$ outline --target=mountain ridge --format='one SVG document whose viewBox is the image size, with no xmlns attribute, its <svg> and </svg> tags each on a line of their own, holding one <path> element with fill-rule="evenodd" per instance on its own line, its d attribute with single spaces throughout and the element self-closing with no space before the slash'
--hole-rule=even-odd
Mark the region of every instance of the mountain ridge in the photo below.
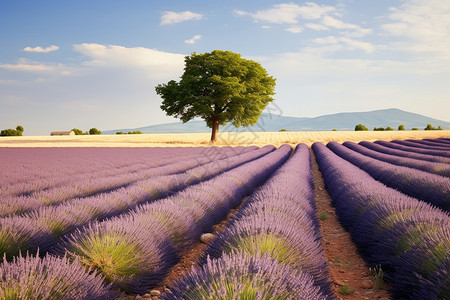
<svg viewBox="0 0 450 300">
<path fill-rule="evenodd" d="M 406 130 L 411 130 L 411 128 L 417 128 L 422 131 L 427 124 L 431 124 L 435 127 L 441 126 L 442 129 L 450 129 L 450 122 L 428 117 L 415 113 L 405 111 L 395 108 L 390 108 L 363 112 L 346 112 L 324 115 L 316 117 L 297 117 L 278 115 L 267 113 L 262 113 L 257 123 L 253 126 L 236 128 L 230 124 L 220 127 L 219 131 L 222 132 L 234 131 L 239 132 L 244 131 L 259 132 L 263 131 L 270 132 L 277 131 L 284 129 L 287 131 L 330 131 L 334 129 L 341 131 L 353 131 L 356 124 L 364 124 L 370 131 L 375 127 L 381 127 L 385 128 L 389 126 L 397 130 L 399 124 L 403 124 Z M 125 132 L 134 131 L 140 131 L 143 133 L 194 133 L 209 132 L 212 130 L 207 127 L 203 120 L 193 120 L 183 124 L 181 121 L 135 128 L 118 129 L 103 131 L 103 134 L 114 134 L 119 131 Z"/>
</svg>

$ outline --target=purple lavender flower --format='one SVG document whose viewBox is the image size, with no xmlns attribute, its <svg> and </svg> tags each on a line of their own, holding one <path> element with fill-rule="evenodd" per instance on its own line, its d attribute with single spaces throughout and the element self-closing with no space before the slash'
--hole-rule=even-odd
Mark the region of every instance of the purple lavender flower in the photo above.
<svg viewBox="0 0 450 300">
<path fill-rule="evenodd" d="M 76 260 L 70 262 L 66 257 L 60 258 L 47 255 L 42 259 L 37 256 L 31 256 L 27 254 L 26 257 L 19 256 L 14 258 L 12 262 L 7 262 L 5 258 L 0 267 L 0 299 L 30 299 L 55 300 L 59 299 L 64 300 L 76 300 L 89 299 L 96 300 L 105 299 L 115 299 L 118 295 L 113 292 L 110 285 L 106 286 L 102 278 L 94 272 L 90 273 Z"/>
<path fill-rule="evenodd" d="M 177 282 L 170 292 L 163 296 L 163 299 L 171 300 L 182 299 L 186 300 L 209 299 L 266 299 L 319 300 L 332 298 L 321 293 L 318 287 L 314 285 L 313 279 L 308 274 L 301 272 L 295 272 L 286 265 L 280 265 L 275 261 L 265 256 L 261 258 L 242 254 L 234 254 L 229 256 L 225 255 L 219 259 L 212 259 L 208 258 L 206 264 L 201 268 L 197 270 L 193 270 L 187 275 Z"/>
</svg>

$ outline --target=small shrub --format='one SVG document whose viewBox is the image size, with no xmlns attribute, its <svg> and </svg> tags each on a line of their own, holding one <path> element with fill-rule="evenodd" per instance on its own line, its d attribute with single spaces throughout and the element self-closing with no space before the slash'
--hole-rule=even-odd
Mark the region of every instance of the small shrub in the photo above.
<svg viewBox="0 0 450 300">
<path fill-rule="evenodd" d="M 328 219 L 329 216 L 328 215 L 326 212 L 321 212 L 319 215 L 319 220 L 323 221 Z"/>
<path fill-rule="evenodd" d="M 288 130 L 284 129 L 280 129 L 279 132 L 286 132 Z"/>
<path fill-rule="evenodd" d="M 336 129 L 332 129 L 332 131 L 338 131 Z"/>
<path fill-rule="evenodd" d="M 89 134 L 92 135 L 101 135 L 102 133 L 101 131 L 96 128 L 92 128 L 89 130 Z"/>
<path fill-rule="evenodd" d="M 72 130 L 75 134 L 76 135 L 83 135 L 83 134 L 82 130 L 75 128 L 72 129 Z"/>
<path fill-rule="evenodd" d="M 370 270 L 375 279 L 374 288 L 379 290 L 383 289 L 384 285 L 384 279 L 383 281 L 384 275 L 384 273 L 380 265 L 378 265 L 374 268 L 370 268 Z"/>
<path fill-rule="evenodd" d="M 395 130 L 391 127 L 390 126 L 386 127 L 385 131 L 391 131 Z"/>
<path fill-rule="evenodd" d="M 355 291 L 349 287 L 348 284 L 349 283 L 345 283 L 344 285 L 339 288 L 339 292 L 344 295 L 349 295 L 353 293 Z"/>
<path fill-rule="evenodd" d="M 365 125 L 361 124 L 359 124 L 355 126 L 355 131 L 368 131 L 368 129 Z"/>
<path fill-rule="evenodd" d="M 410 130 L 418 130 L 418 128 L 413 128 Z"/>
<path fill-rule="evenodd" d="M 386 130 L 382 127 L 374 127 L 373 131 L 383 131 Z"/>
<path fill-rule="evenodd" d="M 404 125 L 402 124 L 398 126 L 398 130 L 400 131 L 404 131 L 405 129 Z"/>
<path fill-rule="evenodd" d="M 116 132 L 116 136 L 117 135 L 125 134 L 121 131 L 117 131 L 119 132 Z"/>
<path fill-rule="evenodd" d="M 3 130 L 0 132 L 0 136 L 22 136 L 23 131 L 24 131 L 23 127 L 19 125 L 19 126 L 16 127 L 16 129 L 7 129 Z"/>
</svg>

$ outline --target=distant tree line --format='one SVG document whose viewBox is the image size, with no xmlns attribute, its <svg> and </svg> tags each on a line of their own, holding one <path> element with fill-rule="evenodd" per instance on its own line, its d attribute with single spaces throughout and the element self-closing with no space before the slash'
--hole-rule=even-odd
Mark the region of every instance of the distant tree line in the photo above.
<svg viewBox="0 0 450 300">
<path fill-rule="evenodd" d="M 361 124 L 357 124 L 355 127 L 355 131 L 368 131 L 368 129 L 365 125 Z M 395 130 L 391 127 L 389 126 L 385 128 L 381 127 L 374 127 L 373 131 L 391 131 Z M 439 126 L 436 128 L 434 127 L 430 124 L 429 124 L 423 129 L 426 130 L 442 130 L 441 126 Z M 404 125 L 402 124 L 398 126 L 398 130 L 400 131 L 404 131 L 405 129 Z M 410 130 L 418 130 L 418 128 L 413 128 Z"/>
<path fill-rule="evenodd" d="M 1 130 L 0 135 L 1 136 L 22 136 L 24 129 L 23 127 L 19 125 L 19 126 L 16 127 L 16 129 L 9 129 Z"/>
<path fill-rule="evenodd" d="M 76 135 L 101 135 L 102 133 L 101 131 L 96 128 L 92 128 L 88 131 L 83 132 L 82 130 L 75 128 L 72 129 L 72 130 L 75 134 Z"/>
<path fill-rule="evenodd" d="M 123 131 L 119 131 L 115 133 L 117 134 L 115 135 L 128 134 L 142 134 L 142 132 L 140 131 L 131 131 L 133 132 L 129 131 L 128 133 L 121 132 Z"/>
</svg>

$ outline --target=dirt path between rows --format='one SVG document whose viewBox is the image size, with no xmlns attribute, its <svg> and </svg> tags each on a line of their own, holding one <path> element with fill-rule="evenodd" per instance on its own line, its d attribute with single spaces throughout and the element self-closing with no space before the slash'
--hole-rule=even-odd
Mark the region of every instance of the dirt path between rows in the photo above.
<svg viewBox="0 0 450 300">
<path fill-rule="evenodd" d="M 382 289 L 377 289 L 377 282 L 362 258 L 359 254 L 355 245 L 352 241 L 348 232 L 343 229 L 338 220 L 336 214 L 335 209 L 332 205 L 332 200 L 325 187 L 324 181 L 313 152 L 311 149 L 312 166 L 315 188 L 315 198 L 318 211 L 317 216 L 327 219 L 320 221 L 321 227 L 322 242 L 321 245 L 324 250 L 324 255 L 329 264 L 329 269 L 334 295 L 339 299 L 361 300 L 362 299 L 391 299 L 391 295 L 387 292 L 385 283 Z M 347 291 L 351 294 L 344 294 L 340 291 L 346 291 L 345 285 L 349 287 Z"/>
</svg>

